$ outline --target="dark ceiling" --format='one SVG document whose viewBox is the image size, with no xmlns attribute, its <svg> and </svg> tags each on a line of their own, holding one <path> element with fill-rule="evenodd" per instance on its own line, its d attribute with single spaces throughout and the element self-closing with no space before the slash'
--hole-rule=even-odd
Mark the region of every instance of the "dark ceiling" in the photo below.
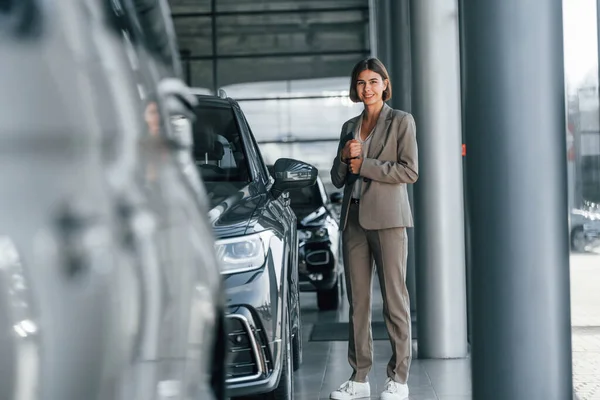
<svg viewBox="0 0 600 400">
<path fill-rule="evenodd" d="M 170 0 L 179 45 L 186 70 L 186 78 L 192 86 L 212 89 L 236 83 L 317 78 L 347 76 L 354 63 L 369 54 L 369 15 L 368 0 Z"/>
</svg>

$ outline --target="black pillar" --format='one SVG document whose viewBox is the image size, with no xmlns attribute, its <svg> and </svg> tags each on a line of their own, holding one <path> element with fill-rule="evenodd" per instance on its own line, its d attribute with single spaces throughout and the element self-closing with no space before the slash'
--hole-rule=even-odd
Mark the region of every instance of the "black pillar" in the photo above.
<svg viewBox="0 0 600 400">
<path fill-rule="evenodd" d="M 391 101 L 395 108 L 410 112 L 412 108 L 412 95 L 411 36 L 410 11 L 410 0 L 394 0 L 390 5 L 391 25 L 395 26 L 391 33 L 390 41 L 392 45 L 391 52 L 391 73 L 393 77 L 393 97 Z"/>
<path fill-rule="evenodd" d="M 562 13 L 562 0 L 464 0 L 467 75 L 466 114 L 468 149 L 469 200 L 471 221 L 473 318 L 473 395 L 475 400 L 572 399 L 572 384 L 567 191 Z"/>
<path fill-rule="evenodd" d="M 374 29 L 371 31 L 375 36 L 374 40 L 371 40 L 371 49 L 372 55 L 382 61 L 390 74 L 392 67 L 392 58 L 393 48 L 392 35 L 393 31 L 392 27 L 391 6 L 390 0 L 370 0 L 371 16 L 374 20 Z"/>
<path fill-rule="evenodd" d="M 391 107 L 408 112 L 412 109 L 411 59 L 410 14 L 410 0 L 371 0 L 370 4 L 372 17 L 375 22 L 375 26 L 371 31 L 375 36 L 371 42 L 373 56 L 377 57 L 385 64 L 393 84 L 393 96 L 389 103 Z M 411 302 L 411 312 L 415 313 L 417 304 L 415 262 L 415 238 L 414 229 L 407 229 L 408 238 L 407 285 Z M 413 193 L 413 185 L 407 185 L 409 199 L 414 212 L 415 205 Z"/>
<path fill-rule="evenodd" d="M 390 7 L 390 13 L 394 28 L 391 32 L 391 41 L 392 45 L 391 56 L 391 71 L 393 86 L 393 96 L 391 102 L 393 108 L 402 110 L 408 112 L 412 112 L 412 71 L 410 9 L 410 0 L 396 0 L 391 2 Z M 411 311 L 415 313 L 417 308 L 415 257 L 416 252 L 415 247 L 415 229 L 407 229 L 408 241 L 407 280 L 407 286 L 411 300 Z M 407 186 L 410 204 L 413 209 L 413 214 L 416 207 L 414 200 L 414 189 L 412 184 Z"/>
</svg>

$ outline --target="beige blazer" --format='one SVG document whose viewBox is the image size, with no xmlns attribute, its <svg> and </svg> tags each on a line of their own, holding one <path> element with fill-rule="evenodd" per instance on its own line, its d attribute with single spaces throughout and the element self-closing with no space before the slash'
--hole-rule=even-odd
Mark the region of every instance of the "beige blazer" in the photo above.
<svg viewBox="0 0 600 400">
<path fill-rule="evenodd" d="M 413 226 L 413 219 L 406 185 L 418 181 L 418 154 L 414 119 L 411 114 L 399 110 L 395 110 L 384 104 L 373 133 L 367 156 L 363 161 L 359 175 L 363 180 L 359 210 L 359 222 L 363 228 L 371 230 Z M 338 150 L 330 172 L 333 185 L 338 188 L 344 187 L 344 192 L 340 222 L 340 231 L 345 229 L 353 184 L 346 184 L 350 175 L 349 165 L 341 161 L 342 142 L 348 134 L 353 132 L 360 115 L 346 122 L 342 128 Z"/>
</svg>

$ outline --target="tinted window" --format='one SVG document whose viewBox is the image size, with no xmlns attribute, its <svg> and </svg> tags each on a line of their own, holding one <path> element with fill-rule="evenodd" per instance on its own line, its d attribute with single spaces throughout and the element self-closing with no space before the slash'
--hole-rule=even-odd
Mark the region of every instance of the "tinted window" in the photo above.
<svg viewBox="0 0 600 400">
<path fill-rule="evenodd" d="M 292 209 L 297 209 L 306 208 L 315 209 L 323 206 L 323 200 L 318 186 L 316 184 L 311 186 L 300 189 L 289 190 L 290 195 L 291 205 Z"/>
<path fill-rule="evenodd" d="M 268 179 L 271 174 L 267 168 L 263 158 L 262 154 L 258 145 L 257 145 L 255 137 L 250 126 L 244 115 L 242 113 L 242 117 L 244 122 L 248 128 L 252 142 L 252 144 L 255 149 L 256 154 L 257 164 L 260 170 L 260 173 L 263 175 L 264 179 Z"/>
<path fill-rule="evenodd" d="M 242 137 L 232 109 L 229 105 L 207 105 L 203 104 L 196 109 L 196 120 L 193 131 L 194 137 L 194 149 L 193 154 L 195 162 L 203 179 L 208 182 L 215 181 L 227 181 L 246 182 L 250 180 L 249 169 L 243 145 Z"/>
</svg>

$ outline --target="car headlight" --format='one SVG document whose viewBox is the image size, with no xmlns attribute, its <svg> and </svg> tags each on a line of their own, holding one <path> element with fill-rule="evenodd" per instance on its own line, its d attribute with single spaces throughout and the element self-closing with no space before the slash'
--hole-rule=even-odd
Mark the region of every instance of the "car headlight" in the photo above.
<svg viewBox="0 0 600 400">
<path fill-rule="evenodd" d="M 270 239 L 274 234 L 270 231 L 266 231 L 260 233 L 238 237 L 219 240 L 215 242 L 216 253 L 221 263 L 221 274 L 229 274 L 250 271 L 260 268 L 264 265 L 269 246 Z"/>
<path fill-rule="evenodd" d="M 306 230 L 298 230 L 297 232 L 299 241 L 305 241 L 311 238 L 312 234 L 310 231 Z"/>
<path fill-rule="evenodd" d="M 326 228 L 322 227 L 321 227 L 314 232 L 314 236 L 318 238 L 322 238 L 326 236 L 327 236 L 328 232 Z"/>
</svg>

